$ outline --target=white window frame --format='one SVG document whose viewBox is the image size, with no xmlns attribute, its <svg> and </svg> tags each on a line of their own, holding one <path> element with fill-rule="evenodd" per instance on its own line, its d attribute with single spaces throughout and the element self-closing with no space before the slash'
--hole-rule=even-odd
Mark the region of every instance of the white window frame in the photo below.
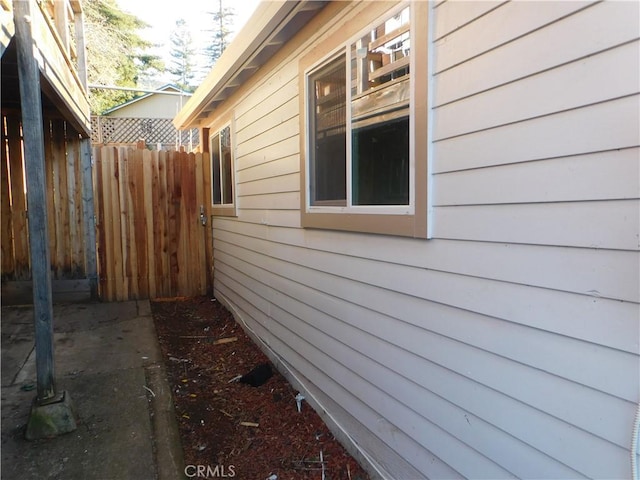
<svg viewBox="0 0 640 480">
<path fill-rule="evenodd" d="M 236 197 L 237 193 L 236 176 L 236 147 L 235 130 L 232 120 L 228 120 L 214 128 L 209 128 L 209 147 L 211 162 L 211 203 L 213 215 L 228 216 L 236 216 Z M 221 154 L 222 150 L 220 142 L 222 137 L 221 133 L 225 128 L 229 128 L 230 138 L 231 162 L 231 175 L 232 203 L 224 203 L 224 183 L 222 173 L 222 158 Z M 218 151 L 220 156 L 218 172 L 214 172 L 213 151 L 213 142 L 216 137 L 218 138 Z M 215 203 L 214 192 L 214 175 L 218 175 L 220 179 L 221 197 L 221 203 Z"/>
<path fill-rule="evenodd" d="M 312 135 L 307 126 L 306 135 L 305 156 L 306 160 L 305 177 L 305 211 L 309 213 L 341 213 L 364 214 L 409 215 L 415 214 L 415 110 L 415 75 L 411 74 L 415 71 L 415 55 L 413 45 L 410 52 L 409 84 L 411 92 L 409 104 L 409 203 L 405 205 L 353 205 L 352 127 L 352 90 L 350 86 L 351 76 L 351 45 L 364 35 L 408 7 L 410 8 L 410 28 L 412 41 L 416 26 L 416 21 L 412 5 L 401 3 L 351 37 L 339 47 L 312 65 L 304 71 L 305 86 L 304 97 L 307 118 L 314 114 L 311 110 L 311 98 L 309 86 L 309 80 L 311 75 L 323 67 L 341 56 L 345 54 L 345 64 L 347 84 L 346 89 L 346 200 L 347 206 L 339 206 L 311 205 L 311 155 Z"/>
</svg>

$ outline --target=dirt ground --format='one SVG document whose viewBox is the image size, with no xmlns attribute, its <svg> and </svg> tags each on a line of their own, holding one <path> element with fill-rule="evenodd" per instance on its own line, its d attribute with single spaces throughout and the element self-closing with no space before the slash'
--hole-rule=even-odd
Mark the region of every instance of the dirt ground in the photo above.
<svg viewBox="0 0 640 480">
<path fill-rule="evenodd" d="M 220 303 L 207 297 L 152 302 L 152 311 L 173 394 L 186 465 L 203 465 L 217 471 L 217 476 L 256 480 L 322 480 L 369 480 L 368 476 L 336 440 L 317 414 L 303 401 L 299 413 L 295 398 L 297 393 L 277 371 L 263 384 L 255 387 L 232 379 L 246 374 L 259 365 L 268 363 L 268 359 L 244 332 L 231 315 Z"/>
</svg>

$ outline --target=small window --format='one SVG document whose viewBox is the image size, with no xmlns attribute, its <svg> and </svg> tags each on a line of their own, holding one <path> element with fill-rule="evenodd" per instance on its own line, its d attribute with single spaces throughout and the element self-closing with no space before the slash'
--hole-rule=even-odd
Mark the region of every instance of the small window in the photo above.
<svg viewBox="0 0 640 480">
<path fill-rule="evenodd" d="M 303 59 L 304 77 L 306 96 L 306 158 L 301 165 L 305 175 L 303 187 L 302 224 L 306 227 L 331 228 L 425 237 L 426 233 L 426 57 L 426 8 L 418 2 L 411 2 L 376 21 L 366 20 L 366 10 L 357 15 L 372 27 L 354 32 L 346 43 L 335 46 L 331 55 L 319 60 Z M 417 127 L 425 130 L 415 134 Z"/>
<path fill-rule="evenodd" d="M 210 150 L 212 170 L 212 203 L 214 207 L 219 207 L 220 209 L 214 209 L 214 214 L 218 214 L 222 215 L 227 214 L 235 215 L 234 176 L 234 164 L 231 133 L 231 126 L 227 125 L 212 136 Z"/>
</svg>

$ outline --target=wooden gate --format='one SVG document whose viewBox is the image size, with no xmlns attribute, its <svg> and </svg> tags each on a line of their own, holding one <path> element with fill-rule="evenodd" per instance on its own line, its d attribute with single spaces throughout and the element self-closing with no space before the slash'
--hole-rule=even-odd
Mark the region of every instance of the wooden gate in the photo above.
<svg viewBox="0 0 640 480">
<path fill-rule="evenodd" d="M 208 214 L 211 195 L 204 183 L 209 168 L 208 153 L 188 154 L 184 152 L 103 147 L 94 149 L 95 171 L 95 197 L 97 221 L 99 292 L 101 298 L 106 301 L 202 295 L 212 290 L 212 240 Z"/>
</svg>

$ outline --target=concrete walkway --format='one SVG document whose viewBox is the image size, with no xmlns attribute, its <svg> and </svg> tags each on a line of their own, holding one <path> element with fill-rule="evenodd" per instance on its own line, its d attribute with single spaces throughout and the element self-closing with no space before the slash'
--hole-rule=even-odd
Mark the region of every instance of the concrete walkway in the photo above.
<svg viewBox="0 0 640 480">
<path fill-rule="evenodd" d="M 77 414 L 78 427 L 76 431 L 51 439 L 29 442 L 24 439 L 24 430 L 35 393 L 35 354 L 33 336 L 33 313 L 31 307 L 3 307 L 1 321 L 1 443 L 1 479 L 62 479 L 77 480 L 177 479 L 184 478 L 182 452 L 173 410 L 173 404 L 162 361 L 148 301 L 133 302 L 60 305 L 54 307 L 55 365 L 58 391 L 66 390 L 71 397 Z"/>
</svg>

